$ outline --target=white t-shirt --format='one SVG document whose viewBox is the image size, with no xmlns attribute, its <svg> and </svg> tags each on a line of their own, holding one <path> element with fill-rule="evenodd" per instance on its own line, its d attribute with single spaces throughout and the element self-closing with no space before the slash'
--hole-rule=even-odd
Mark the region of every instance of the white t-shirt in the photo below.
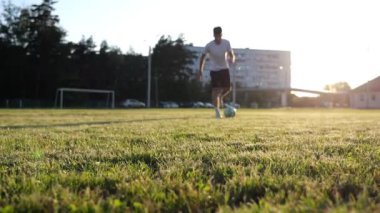
<svg viewBox="0 0 380 213">
<path fill-rule="evenodd" d="M 205 48 L 204 52 L 210 59 L 211 64 L 210 65 L 210 70 L 213 71 L 218 71 L 224 69 L 228 69 L 229 65 L 227 59 L 227 52 L 231 51 L 232 53 L 232 49 L 229 41 L 225 39 L 221 39 L 221 40 L 220 44 L 217 44 L 214 40 L 208 43 Z"/>
</svg>

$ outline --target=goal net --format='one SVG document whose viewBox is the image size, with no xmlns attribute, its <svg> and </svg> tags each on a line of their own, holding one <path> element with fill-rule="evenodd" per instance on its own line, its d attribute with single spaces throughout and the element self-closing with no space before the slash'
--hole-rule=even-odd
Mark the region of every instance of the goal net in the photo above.
<svg viewBox="0 0 380 213">
<path fill-rule="evenodd" d="M 115 94 L 113 90 L 86 89 L 72 88 L 58 88 L 56 92 L 55 101 L 55 107 L 64 108 L 64 107 L 69 108 L 115 108 Z"/>
</svg>

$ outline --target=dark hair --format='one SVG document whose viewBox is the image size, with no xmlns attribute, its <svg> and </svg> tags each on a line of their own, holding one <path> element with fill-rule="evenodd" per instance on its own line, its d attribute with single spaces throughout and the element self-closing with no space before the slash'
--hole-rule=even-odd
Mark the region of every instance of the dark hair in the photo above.
<svg viewBox="0 0 380 213">
<path fill-rule="evenodd" d="M 215 35 L 216 34 L 221 34 L 222 33 L 222 29 L 219 25 L 218 27 L 214 27 L 213 31 Z"/>
</svg>

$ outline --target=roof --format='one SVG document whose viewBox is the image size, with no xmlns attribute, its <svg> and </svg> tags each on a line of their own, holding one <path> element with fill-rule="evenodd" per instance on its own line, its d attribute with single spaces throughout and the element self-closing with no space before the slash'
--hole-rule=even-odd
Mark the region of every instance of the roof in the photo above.
<svg viewBox="0 0 380 213">
<path fill-rule="evenodd" d="M 380 92 L 380 76 L 378 76 L 378 77 L 363 84 L 352 90 L 351 92 L 364 92 L 368 91 L 375 92 Z"/>
</svg>

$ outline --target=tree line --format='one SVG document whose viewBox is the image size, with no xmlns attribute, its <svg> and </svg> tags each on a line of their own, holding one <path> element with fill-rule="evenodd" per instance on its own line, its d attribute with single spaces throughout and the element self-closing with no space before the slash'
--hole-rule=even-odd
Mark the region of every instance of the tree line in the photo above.
<svg viewBox="0 0 380 213">
<path fill-rule="evenodd" d="M 106 41 L 102 41 L 98 49 L 92 37 L 83 37 L 79 42 L 65 41 L 67 32 L 59 25 L 59 16 L 54 14 L 56 0 L 44 0 L 40 3 L 25 8 L 21 8 L 9 2 L 4 4 L 4 8 L 0 22 L 0 100 L 10 100 L 17 99 L 46 101 L 48 106 L 54 102 L 56 89 L 62 87 L 115 90 L 116 100 L 122 100 L 126 98 L 134 98 L 146 101 L 148 60 L 147 56 L 131 52 L 123 53 L 119 47 L 109 45 Z M 186 101 L 209 100 L 208 93 L 204 92 L 200 82 L 193 80 L 192 71 L 189 67 L 193 62 L 195 54 L 186 48 L 187 44 L 183 36 L 173 39 L 169 36 L 162 36 L 152 50 L 152 79 L 151 90 L 152 104 L 162 100 Z"/>
<path fill-rule="evenodd" d="M 42 0 L 41 3 L 22 8 L 10 3 L 3 3 L 3 10 L 0 19 L 0 107 L 6 106 L 9 100 L 19 100 L 30 101 L 32 107 L 53 107 L 57 88 L 61 87 L 95 89 L 114 90 L 117 102 L 129 98 L 133 98 L 146 101 L 147 93 L 148 57 L 131 52 L 123 53 L 119 47 L 110 45 L 106 41 L 102 41 L 98 48 L 91 36 L 87 37 L 83 36 L 79 42 L 66 41 L 66 30 L 59 26 L 59 16 L 54 14 L 56 1 L 52 0 Z M 200 82 L 196 81 L 190 68 L 196 55 L 185 47 L 191 45 L 186 43 L 182 35 L 173 40 L 170 36 L 161 36 L 153 48 L 152 59 L 151 88 L 151 98 L 152 106 L 157 106 L 159 101 L 175 101 L 179 102 L 202 101 L 209 101 L 210 85 L 202 86 Z M 263 106 L 269 100 L 274 99 L 278 102 L 278 95 L 264 92 L 246 95 L 237 93 L 238 102 L 248 105 L 252 102 L 256 102 Z M 325 90 L 344 91 L 351 89 L 346 82 L 339 82 L 335 84 L 326 85 Z M 91 94 L 82 94 L 80 98 L 84 99 Z"/>
</svg>

